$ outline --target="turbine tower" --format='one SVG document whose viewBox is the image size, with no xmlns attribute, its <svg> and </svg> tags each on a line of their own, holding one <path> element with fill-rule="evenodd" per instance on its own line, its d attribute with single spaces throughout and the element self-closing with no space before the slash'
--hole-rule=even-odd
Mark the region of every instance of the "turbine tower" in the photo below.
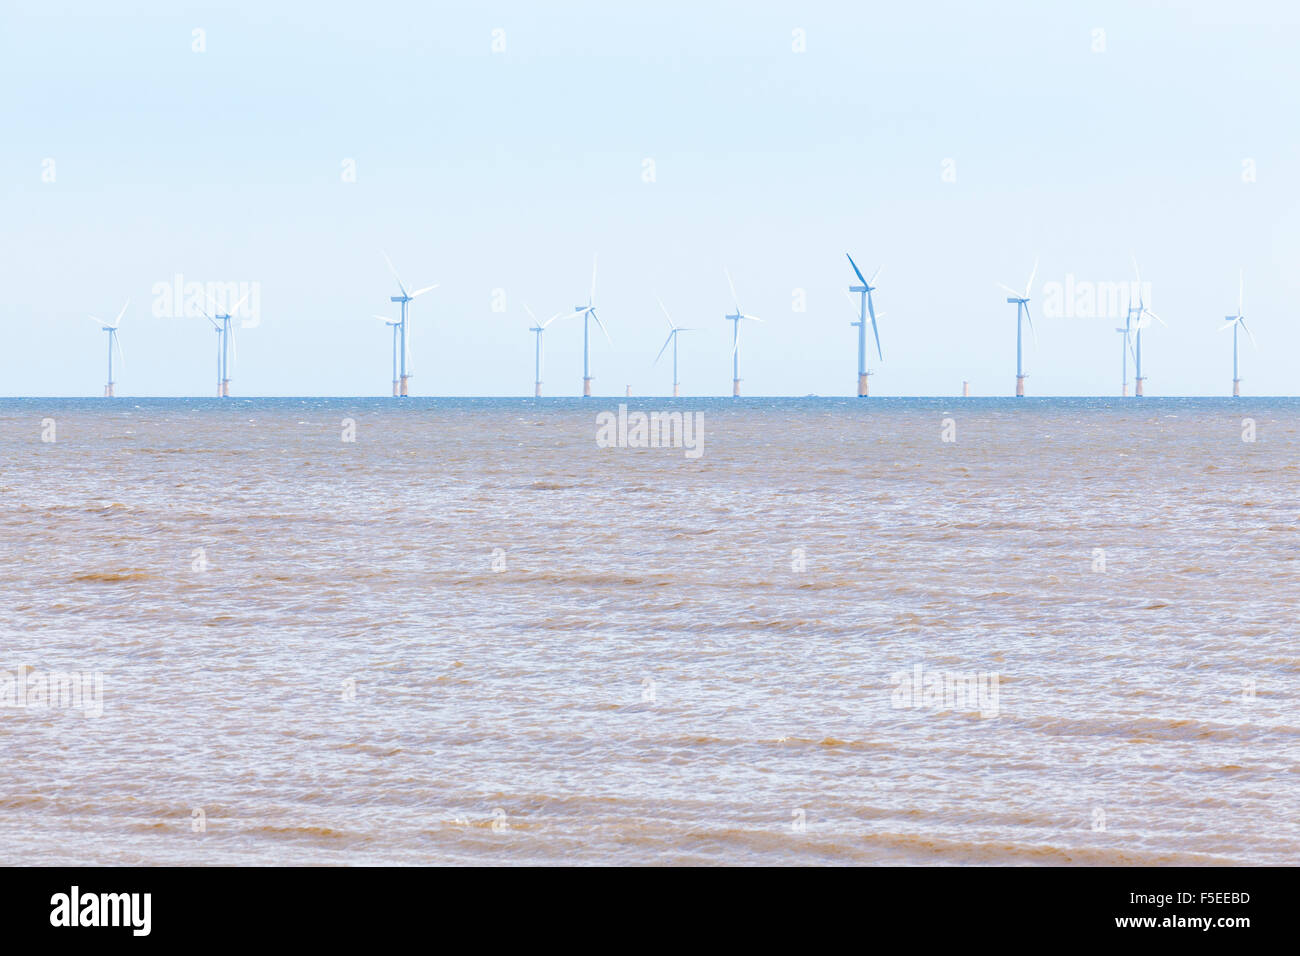
<svg viewBox="0 0 1300 956">
<path fill-rule="evenodd" d="M 587 306 L 574 306 L 574 315 L 581 314 L 583 318 L 583 347 L 584 351 L 583 366 L 583 397 L 591 397 L 591 381 L 589 357 L 589 324 L 588 319 L 594 319 L 608 341 L 612 346 L 612 340 L 595 311 L 594 306 L 594 293 L 596 285 L 596 274 L 597 258 L 593 254 L 593 273 Z"/>
<path fill-rule="evenodd" d="M 92 315 L 88 317 L 108 333 L 108 376 L 104 392 L 104 397 L 114 397 L 113 358 L 115 348 L 122 364 L 124 365 L 124 359 L 117 336 L 119 326 L 130 300 L 128 299 L 115 319 L 110 323 L 106 323 Z"/>
<path fill-rule="evenodd" d="M 861 284 L 850 286 L 848 291 L 860 293 L 859 320 L 851 324 L 858 327 L 858 382 L 857 391 L 858 397 L 868 397 L 868 384 L 867 353 L 866 321 L 869 314 L 879 357 L 883 362 L 873 302 L 870 294 L 877 289 L 872 284 L 878 276 L 880 267 L 876 270 L 870 281 L 866 280 L 850 256 L 846 253 L 848 259 Z"/>
<path fill-rule="evenodd" d="M 654 364 L 658 362 L 670 343 L 673 349 L 673 380 L 672 397 L 679 397 L 678 358 L 677 336 L 682 332 L 691 331 L 695 329 L 676 326 L 662 301 L 656 297 L 657 301 L 667 320 L 671 330 L 668 337 L 656 358 Z"/>
<path fill-rule="evenodd" d="M 733 322 L 733 348 L 732 352 L 733 364 L 733 397 L 740 397 L 739 355 L 740 335 L 740 323 L 742 319 L 748 319 L 762 323 L 762 319 L 742 312 L 738 302 L 738 297 L 728 270 L 724 266 L 724 271 L 732 294 L 735 313 L 725 314 L 725 319 Z"/>
<path fill-rule="evenodd" d="M 535 398 L 542 398 L 542 370 L 544 359 L 544 350 L 542 342 L 542 334 L 554 320 L 569 313 L 565 311 L 555 314 L 543 322 L 539 322 L 529 306 L 524 302 L 523 307 L 535 324 L 529 330 L 535 334 Z"/>
<path fill-rule="evenodd" d="M 249 296 L 247 294 L 225 312 L 217 312 L 215 304 L 210 296 L 208 302 L 215 312 L 211 314 L 199 306 L 199 311 L 214 327 L 218 335 L 217 370 L 218 374 L 217 397 L 228 398 L 230 378 L 229 371 L 229 361 L 232 357 L 237 361 L 237 345 L 234 337 L 232 323 L 232 314 L 237 312 Z"/>
<path fill-rule="evenodd" d="M 392 397 L 399 397 L 398 360 L 398 332 L 400 325 L 400 320 L 393 320 L 388 317 L 376 314 L 372 317 L 379 320 L 392 329 Z"/>
<path fill-rule="evenodd" d="M 1240 379 L 1238 368 L 1239 349 L 1238 344 L 1238 329 L 1245 330 L 1251 341 L 1253 346 L 1257 347 L 1253 334 L 1246 324 L 1243 311 L 1244 291 L 1244 270 L 1239 276 L 1239 299 L 1237 313 L 1225 317 L 1226 323 L 1220 327 L 1220 332 L 1232 327 L 1233 333 L 1233 368 L 1232 393 L 1233 397 L 1240 397 L 1239 387 Z"/>
<path fill-rule="evenodd" d="M 1036 259 L 1024 292 L 1020 293 L 998 282 L 1001 288 L 1011 294 L 1005 302 L 1017 304 L 1017 356 L 1016 397 L 1024 397 L 1023 347 L 1022 338 L 1022 317 L 1027 320 L 1036 345 L 1037 340 L 1028 306 L 1032 284 L 1039 263 Z"/>
<path fill-rule="evenodd" d="M 390 301 L 400 303 L 401 311 L 399 322 L 400 346 L 400 367 L 399 384 L 395 397 L 408 397 L 408 381 L 411 376 L 408 370 L 410 347 L 410 328 L 408 324 L 408 303 L 419 296 L 439 287 L 437 283 L 411 292 L 405 286 L 388 256 L 384 251 L 383 256 L 399 287 L 402 295 L 390 297 Z"/>
<path fill-rule="evenodd" d="M 1134 327 L 1136 332 L 1134 358 L 1135 356 L 1135 397 L 1143 397 L 1145 377 L 1142 373 L 1142 353 L 1141 349 L 1142 331 L 1150 326 L 1153 319 L 1163 326 L 1167 326 L 1163 319 L 1146 308 L 1140 273 L 1135 257 L 1133 262 L 1137 279 L 1139 300 L 1136 310 L 1131 304 L 1129 308 L 1129 319 L 1136 315 L 1137 321 Z"/>
</svg>

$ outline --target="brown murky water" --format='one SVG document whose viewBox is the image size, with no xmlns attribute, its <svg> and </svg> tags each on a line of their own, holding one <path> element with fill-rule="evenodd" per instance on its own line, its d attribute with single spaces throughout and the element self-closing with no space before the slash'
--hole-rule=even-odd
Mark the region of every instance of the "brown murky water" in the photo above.
<svg viewBox="0 0 1300 956">
<path fill-rule="evenodd" d="M 677 405 L 703 414 L 704 453 L 695 460 L 678 449 L 597 448 L 595 414 L 619 401 L 230 400 L 0 401 L 0 667 L 12 675 L 0 713 L 0 863 L 1012 863 L 1294 863 L 1300 853 L 1300 646 L 1296 610 L 1300 401 L 698 400 Z M 71 700 L 50 688 L 51 673 L 100 675 L 103 695 Z M 920 665 L 926 694 L 901 690 Z M 633 400 L 632 408 L 666 409 L 670 400 Z M 1257 441 L 1242 441 L 1244 417 L 1255 419 Z M 343 418 L 356 420 L 356 442 L 343 442 Z"/>
</svg>

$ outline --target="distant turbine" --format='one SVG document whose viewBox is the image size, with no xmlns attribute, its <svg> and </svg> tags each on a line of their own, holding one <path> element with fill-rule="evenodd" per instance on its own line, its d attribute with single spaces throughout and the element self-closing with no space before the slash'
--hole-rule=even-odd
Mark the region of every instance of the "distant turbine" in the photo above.
<svg viewBox="0 0 1300 956">
<path fill-rule="evenodd" d="M 1167 323 L 1157 315 L 1146 308 L 1143 298 L 1141 275 L 1135 257 L 1133 262 L 1137 279 L 1139 299 L 1136 309 L 1130 304 L 1129 311 L 1129 319 L 1136 315 L 1137 321 L 1134 327 L 1136 331 L 1135 350 L 1135 397 L 1143 397 L 1145 377 L 1142 373 L 1142 352 L 1141 347 L 1142 331 L 1150 326 L 1153 319 L 1162 325 L 1167 327 Z"/>
<path fill-rule="evenodd" d="M 861 284 L 849 286 L 849 291 L 860 293 L 859 320 L 851 324 L 858 327 L 858 397 L 868 397 L 868 377 L 870 373 L 867 368 L 867 354 L 866 321 L 869 314 L 879 358 L 883 361 L 874 308 L 871 295 L 877 288 L 870 283 L 875 281 L 880 271 L 880 266 L 873 275 L 870 281 L 866 280 L 850 256 L 846 253 L 848 259 Z"/>
<path fill-rule="evenodd" d="M 100 324 L 102 330 L 108 333 L 108 376 L 104 392 L 104 397 L 114 397 L 113 357 L 115 347 L 120 360 L 124 366 L 124 358 L 117 336 L 119 326 L 130 300 L 128 299 L 115 319 L 110 323 L 106 323 L 92 315 L 88 317 L 99 326 Z"/>
<path fill-rule="evenodd" d="M 400 303 L 401 313 L 399 321 L 401 346 L 400 351 L 400 366 L 399 387 L 394 397 L 408 397 L 408 381 L 411 376 L 408 369 L 410 350 L 410 328 L 408 324 L 408 303 L 421 295 L 439 287 L 437 283 L 412 292 L 408 291 L 386 253 L 381 251 L 387 264 L 398 284 L 402 295 L 390 297 L 390 301 Z"/>
<path fill-rule="evenodd" d="M 544 360 L 544 350 L 542 342 L 542 334 L 551 323 L 562 316 L 570 314 L 567 310 L 556 314 L 542 322 L 538 321 L 535 315 L 525 302 L 523 307 L 535 324 L 529 330 L 535 334 L 535 398 L 542 398 L 542 371 Z"/>
<path fill-rule="evenodd" d="M 1246 324 L 1243 311 L 1244 297 L 1244 270 L 1239 275 L 1239 298 L 1237 314 L 1226 316 L 1226 324 L 1220 327 L 1220 331 L 1233 328 L 1233 397 L 1239 397 L 1239 385 L 1240 379 L 1238 369 L 1238 329 L 1244 329 L 1251 340 L 1253 346 L 1257 347 L 1253 334 Z"/>
<path fill-rule="evenodd" d="M 199 307 L 199 311 L 214 327 L 218 335 L 217 370 L 218 379 L 217 386 L 217 397 L 228 398 L 230 378 L 229 371 L 229 358 L 237 359 L 237 347 L 231 322 L 232 314 L 237 312 L 249 296 L 247 294 L 225 312 L 217 312 L 215 304 L 209 295 L 208 304 L 213 308 L 213 314 Z"/>
<path fill-rule="evenodd" d="M 725 314 L 725 319 L 733 322 L 733 397 L 740 397 L 740 381 L 738 360 L 740 340 L 740 321 L 745 318 L 762 323 L 764 321 L 756 316 L 743 313 L 740 308 L 737 295 L 729 272 L 724 266 L 724 271 L 732 294 L 735 313 Z"/>
<path fill-rule="evenodd" d="M 1022 317 L 1028 321 L 1036 345 L 1037 340 L 1028 306 L 1032 284 L 1038 265 L 1036 260 L 1024 292 L 1020 293 L 998 282 L 999 287 L 1011 294 L 1005 301 L 1017 304 L 1017 360 L 1016 397 L 1024 397 L 1024 384 L 1022 334 Z"/>
<path fill-rule="evenodd" d="M 398 331 L 401 324 L 400 320 L 393 320 L 388 317 L 376 314 L 372 317 L 383 322 L 393 330 L 392 335 L 393 340 L 392 353 L 392 397 L 399 397 L 398 360 Z"/>
<path fill-rule="evenodd" d="M 656 358 L 654 364 L 658 362 L 670 343 L 673 349 L 673 384 L 672 397 L 679 397 L 678 359 L 677 336 L 682 332 L 691 331 L 695 329 L 676 326 L 662 301 L 661 299 L 655 298 L 664 313 L 671 330 L 668 337 Z"/>
<path fill-rule="evenodd" d="M 596 285 L 596 273 L 597 259 L 593 254 L 593 273 L 587 306 L 574 306 L 574 314 L 581 314 L 583 318 L 584 350 L 583 371 L 583 397 L 591 397 L 591 381 L 589 357 L 589 318 L 594 319 L 604 334 L 608 342 L 612 345 L 612 341 L 597 314 L 594 308 L 594 293 Z"/>
</svg>

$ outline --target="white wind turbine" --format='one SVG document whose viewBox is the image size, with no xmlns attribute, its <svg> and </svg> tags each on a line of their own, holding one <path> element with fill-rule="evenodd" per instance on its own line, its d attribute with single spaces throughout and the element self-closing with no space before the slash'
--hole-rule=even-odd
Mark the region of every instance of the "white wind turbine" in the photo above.
<svg viewBox="0 0 1300 956">
<path fill-rule="evenodd" d="M 104 397 L 114 397 L 113 358 L 115 347 L 121 364 L 125 366 L 124 358 L 118 338 L 118 329 L 129 303 L 128 299 L 115 319 L 110 323 L 104 322 L 93 315 L 88 316 L 91 320 L 100 326 L 102 330 L 108 333 L 108 376 L 104 392 Z"/>
<path fill-rule="evenodd" d="M 398 331 L 401 324 L 400 320 L 395 320 L 385 316 L 374 314 L 372 317 L 379 320 L 392 329 L 392 393 L 393 397 L 399 397 L 398 360 Z"/>
<path fill-rule="evenodd" d="M 387 264 L 399 286 L 402 295 L 390 297 L 390 301 L 400 303 L 401 311 L 399 320 L 401 344 L 400 354 L 401 358 L 400 367 L 398 397 L 406 397 L 408 393 L 408 380 L 410 376 L 408 368 L 411 351 L 411 329 L 408 322 L 408 303 L 422 295 L 439 287 L 436 283 L 412 292 L 408 291 L 386 253 L 381 251 Z"/>
<path fill-rule="evenodd" d="M 1142 372 L 1142 331 L 1151 326 L 1153 320 L 1167 327 L 1167 323 L 1157 315 L 1146 307 L 1140 272 L 1135 256 L 1133 260 L 1138 287 L 1138 303 L 1135 310 L 1130 306 L 1129 316 L 1136 314 L 1137 320 L 1134 326 L 1135 334 L 1135 342 L 1134 351 L 1136 375 L 1135 380 L 1135 397 L 1143 397 L 1145 377 Z"/>
<path fill-rule="evenodd" d="M 596 286 L 597 264 L 597 257 L 593 253 L 593 273 L 587 306 L 575 306 L 573 314 L 583 316 L 583 397 L 591 397 L 591 381 L 589 355 L 589 318 L 594 319 L 611 346 L 612 340 L 596 312 L 594 305 L 594 294 Z"/>
<path fill-rule="evenodd" d="M 735 313 L 725 314 L 725 319 L 733 322 L 733 397 L 740 397 L 740 381 L 738 360 L 740 343 L 740 323 L 743 318 L 762 323 L 762 319 L 756 316 L 743 313 L 739 305 L 735 288 L 728 270 L 724 266 L 724 271 L 732 294 Z"/>
<path fill-rule="evenodd" d="M 542 335 L 548 326 L 558 318 L 571 314 L 567 310 L 555 314 L 544 321 L 538 321 L 536 316 L 528 305 L 524 302 L 523 307 L 535 324 L 529 330 L 535 334 L 535 398 L 542 398 L 542 370 L 544 363 L 544 349 Z"/>
<path fill-rule="evenodd" d="M 246 294 L 234 304 L 224 311 L 219 311 L 217 306 L 211 295 L 207 296 L 209 305 L 214 311 L 211 313 L 199 306 L 199 311 L 214 327 L 218 336 L 217 367 L 218 380 L 217 387 L 217 397 L 228 398 L 230 378 L 229 369 L 231 359 L 237 361 L 237 346 L 232 323 L 232 317 L 250 296 Z"/>
<path fill-rule="evenodd" d="M 1237 313 L 1225 317 L 1226 322 L 1218 331 L 1223 331 L 1229 328 L 1233 329 L 1233 397 L 1239 397 L 1239 384 L 1240 380 L 1238 368 L 1239 351 L 1238 344 L 1238 329 L 1245 330 L 1255 348 L 1257 347 L 1253 334 L 1246 324 L 1244 314 L 1244 269 L 1239 274 L 1239 297 Z"/>
<path fill-rule="evenodd" d="M 653 363 L 656 364 L 671 343 L 673 351 L 673 384 L 672 397 L 679 397 L 678 358 L 677 336 L 682 332 L 693 331 L 693 328 L 680 327 L 676 326 L 662 301 L 656 297 L 657 301 L 667 320 L 671 330 L 668 337 Z"/>
<path fill-rule="evenodd" d="M 1017 358 L 1016 397 L 1024 397 L 1024 384 L 1022 334 L 1022 317 L 1027 320 L 1036 345 L 1037 339 L 1028 307 L 1032 285 L 1038 265 L 1037 258 L 1023 293 L 1018 292 L 1003 284 L 996 284 L 1011 295 L 1005 301 L 1017 304 Z"/>
</svg>

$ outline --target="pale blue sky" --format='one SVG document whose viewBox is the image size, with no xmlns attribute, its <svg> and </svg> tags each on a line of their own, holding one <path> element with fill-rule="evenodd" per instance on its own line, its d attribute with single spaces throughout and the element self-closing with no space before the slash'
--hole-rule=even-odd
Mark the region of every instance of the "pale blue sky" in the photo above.
<svg viewBox="0 0 1300 956">
<path fill-rule="evenodd" d="M 615 343 L 592 346 L 597 395 L 667 393 L 672 369 L 650 365 L 668 330 L 653 297 L 660 295 L 680 323 L 701 329 L 682 339 L 683 394 L 730 393 L 728 265 L 746 310 L 769 320 L 746 330 L 741 366 L 747 395 L 851 394 L 857 361 L 845 250 L 870 271 L 883 262 L 878 298 L 885 363 L 872 362 L 875 395 L 956 394 L 966 378 L 977 395 L 1010 394 L 1014 384 L 1015 312 L 994 282 L 1022 286 L 1037 254 L 1037 349 L 1027 351 L 1030 395 L 1113 394 L 1119 390 L 1119 341 L 1113 319 L 1049 318 L 1040 309 L 1047 281 L 1128 281 L 1135 252 L 1166 328 L 1143 341 L 1149 394 L 1226 394 L 1231 378 L 1230 334 L 1214 332 L 1235 305 L 1238 268 L 1246 268 L 1246 313 L 1261 348 L 1242 353 L 1243 394 L 1300 394 L 1300 334 L 1292 317 L 1300 298 L 1300 9 L 1285 3 L 795 3 L 487 3 L 470 10 L 430 3 L 6 2 L 0 13 L 0 242 L 1 395 L 99 395 L 105 338 L 83 316 L 114 314 L 129 295 L 119 395 L 211 395 L 214 335 L 200 321 L 151 317 L 151 286 L 180 272 L 190 281 L 260 281 L 262 325 L 240 334 L 234 395 L 386 394 L 390 387 L 390 333 L 370 315 L 394 310 L 383 247 L 411 285 L 442 284 L 412 305 L 414 394 L 532 395 L 532 341 L 522 301 L 543 316 L 585 300 L 593 251 L 601 254 L 597 302 Z M 570 319 L 547 332 L 546 394 L 580 392 L 582 330 Z M 340 181 L 343 159 L 356 159 L 357 183 Z M 206 53 L 191 52 L 193 28 L 206 30 Z M 1258 182 L 1242 182 L 1242 160 L 1254 160 Z M 495 288 L 506 290 L 507 312 L 491 311 Z M 505 30 L 506 52 L 492 53 L 492 30 Z M 56 182 L 41 182 L 44 159 L 55 159 Z M 794 29 L 806 31 L 807 52 L 792 52 Z M 655 160 L 656 182 L 642 182 L 643 159 Z M 807 290 L 807 312 L 791 310 L 797 288 Z M 1093 53 L 1094 28 L 1105 30 L 1106 52 Z M 941 179 L 946 158 L 955 161 L 956 182 Z"/>
</svg>

